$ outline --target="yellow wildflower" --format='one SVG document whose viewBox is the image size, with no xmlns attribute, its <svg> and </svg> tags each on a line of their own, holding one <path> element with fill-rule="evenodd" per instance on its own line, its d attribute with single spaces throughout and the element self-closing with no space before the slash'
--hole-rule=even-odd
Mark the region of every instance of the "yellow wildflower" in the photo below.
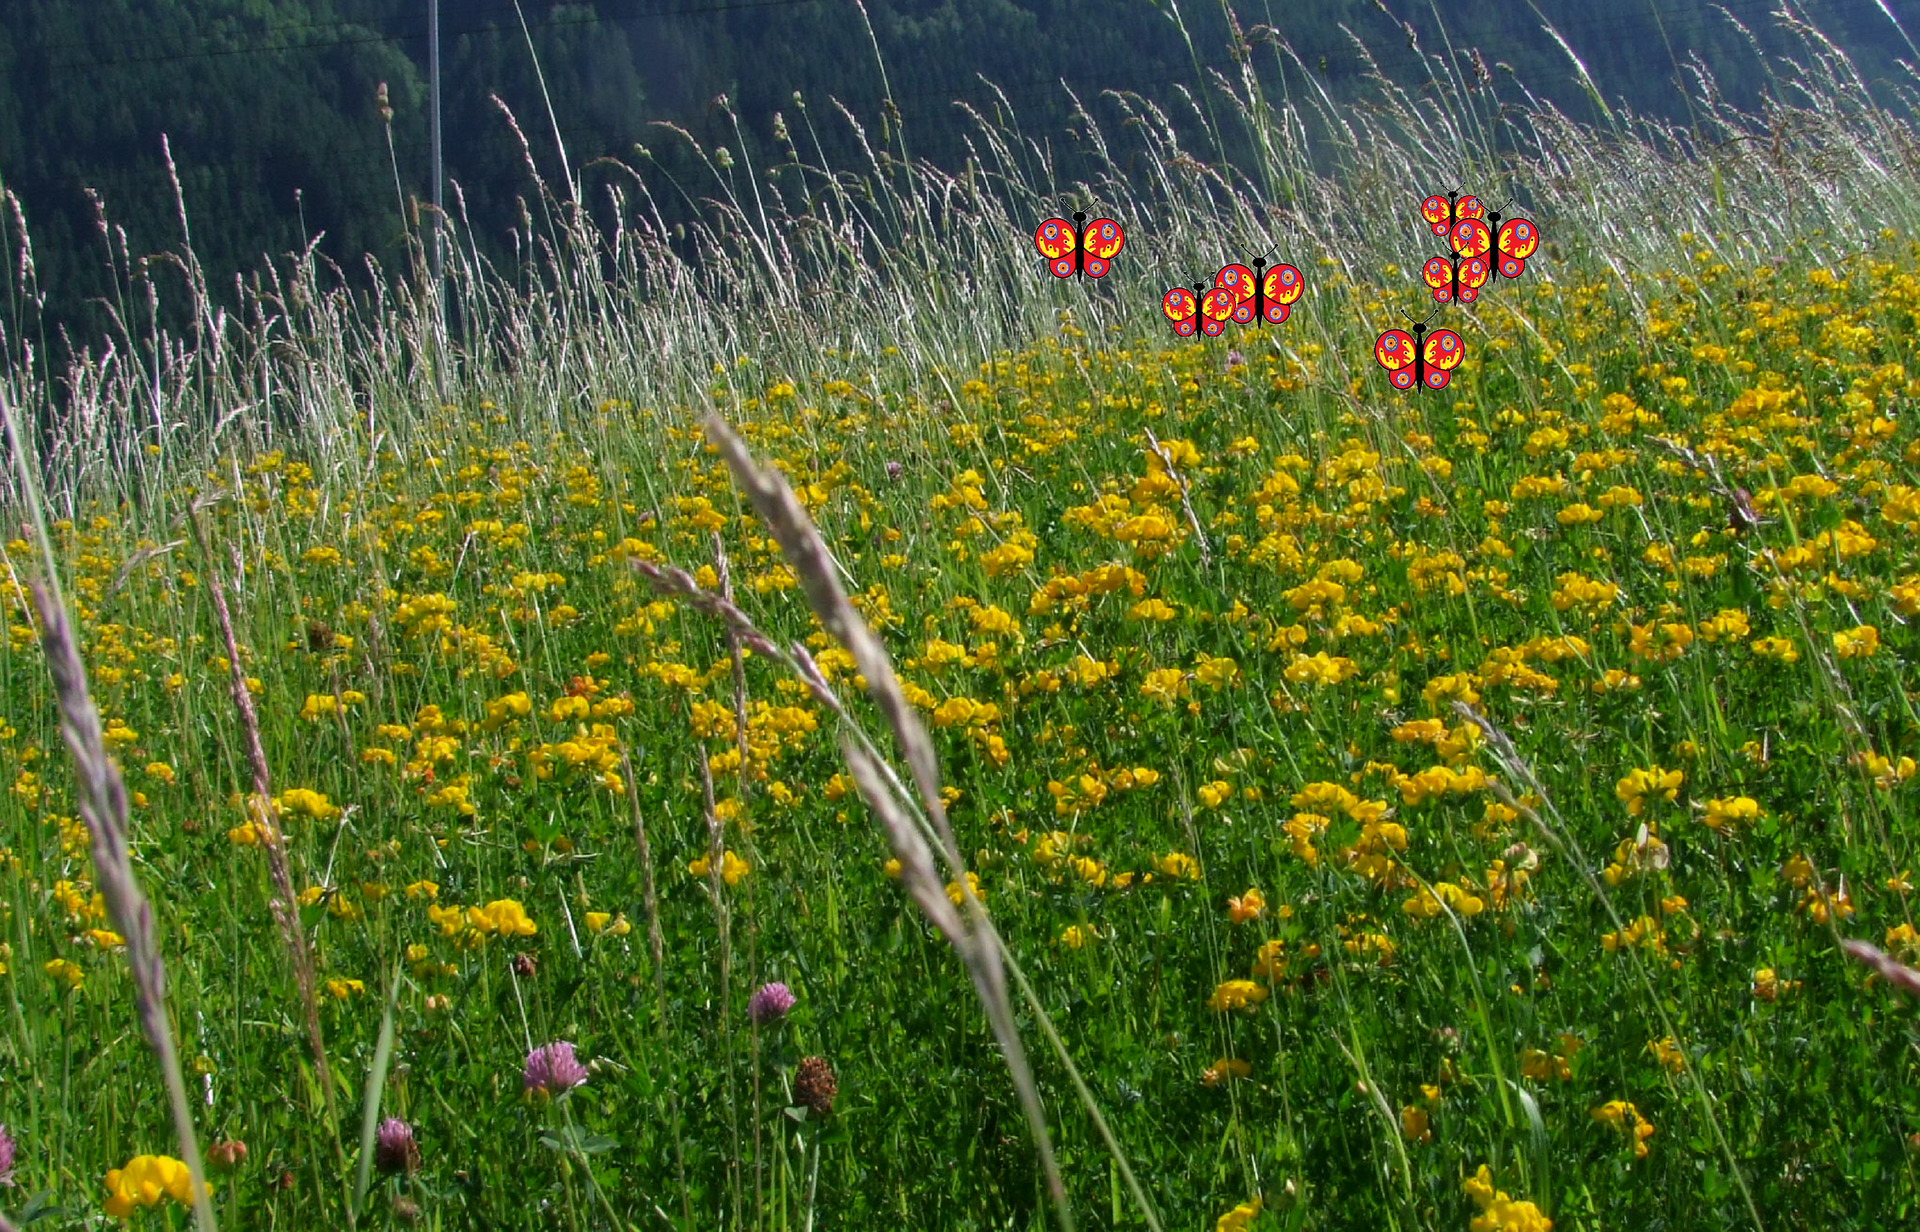
<svg viewBox="0 0 1920 1232">
<path fill-rule="evenodd" d="M 730 887 L 735 885 L 751 871 L 749 864 L 728 849 L 723 854 L 721 869 L 721 876 L 724 883 Z M 688 870 L 691 875 L 703 878 L 708 875 L 710 868 L 709 857 L 703 856 L 689 863 Z"/>
<path fill-rule="evenodd" d="M 1250 980 L 1235 979 L 1222 982 L 1207 1001 L 1208 1008 L 1220 1012 L 1224 1012 L 1243 1008 L 1250 1009 L 1263 1003 L 1269 994 L 1268 989 Z"/>
<path fill-rule="evenodd" d="M 1240 1204 L 1217 1219 L 1215 1232 L 1246 1232 L 1251 1228 L 1253 1219 L 1262 1211 L 1262 1198 L 1256 1197 L 1249 1202 Z"/>
<path fill-rule="evenodd" d="M 1245 1060 L 1234 1058 L 1220 1058 L 1202 1072 L 1202 1083 L 1210 1088 L 1228 1079 L 1249 1077 L 1252 1070 L 1251 1064 Z"/>
<path fill-rule="evenodd" d="M 1626 804 L 1630 816 L 1641 816 L 1648 798 L 1653 797 L 1669 802 L 1673 802 L 1684 779 L 1681 771 L 1667 771 L 1656 765 L 1648 768 L 1636 768 L 1616 782 L 1616 796 Z"/>
<path fill-rule="evenodd" d="M 110 1170 L 105 1176 L 105 1185 L 109 1193 L 104 1208 L 106 1214 L 121 1219 L 129 1218 L 137 1206 L 153 1206 L 169 1196 L 184 1206 L 193 1202 L 189 1169 L 182 1161 L 166 1156 L 138 1155 L 121 1168 Z"/>
<path fill-rule="evenodd" d="M 1470 1232 L 1550 1232 L 1553 1223 L 1530 1201 L 1515 1201 L 1506 1193 L 1495 1188 L 1489 1168 L 1482 1163 L 1474 1176 L 1463 1181 L 1462 1189 L 1474 1202 L 1481 1213 L 1469 1223 Z"/>
</svg>

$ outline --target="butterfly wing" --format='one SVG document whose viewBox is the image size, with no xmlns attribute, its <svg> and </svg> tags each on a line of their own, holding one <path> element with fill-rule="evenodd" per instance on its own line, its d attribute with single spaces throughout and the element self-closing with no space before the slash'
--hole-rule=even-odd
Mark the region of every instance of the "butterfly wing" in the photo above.
<svg viewBox="0 0 1920 1232">
<path fill-rule="evenodd" d="M 1426 261 L 1422 268 L 1422 278 L 1424 283 L 1432 289 L 1432 296 L 1435 301 L 1442 304 L 1450 303 L 1453 298 L 1454 264 L 1449 258 L 1433 257 Z"/>
<path fill-rule="evenodd" d="M 1095 220 L 1088 225 L 1085 240 L 1086 251 L 1085 272 L 1092 277 L 1102 277 L 1109 270 L 1112 259 L 1123 249 L 1124 233 L 1121 225 L 1110 219 L 1102 218 Z"/>
<path fill-rule="evenodd" d="M 1233 314 L 1236 302 L 1233 292 L 1224 287 L 1216 286 L 1202 297 L 1200 307 L 1202 333 L 1209 337 L 1219 336 L 1224 330 L 1225 324 Z"/>
<path fill-rule="evenodd" d="M 1288 264 L 1281 264 L 1265 271 L 1262 277 L 1262 293 L 1266 323 L 1276 325 L 1284 323 L 1288 318 L 1291 305 L 1299 300 L 1304 292 L 1304 277 L 1298 269 Z"/>
<path fill-rule="evenodd" d="M 1447 236 L 1452 222 L 1448 200 L 1439 196 L 1429 196 L 1423 203 L 1421 209 L 1422 216 L 1432 229 L 1432 233 L 1437 236 Z"/>
<path fill-rule="evenodd" d="M 1403 330 L 1394 329 L 1382 333 L 1376 340 L 1375 357 L 1377 363 L 1388 371 L 1390 383 L 1397 389 L 1410 389 L 1414 385 L 1415 342 L 1412 336 Z"/>
<path fill-rule="evenodd" d="M 1050 218 L 1041 223 L 1035 233 L 1036 248 L 1049 262 L 1050 271 L 1057 277 L 1070 277 L 1075 271 L 1072 256 L 1078 244 L 1077 232 L 1073 225 L 1064 219 Z"/>
<path fill-rule="evenodd" d="M 1073 224 L 1061 218 L 1049 218 L 1041 223 L 1035 232 L 1035 242 L 1039 253 L 1050 261 L 1071 254 L 1076 246 L 1076 232 Z"/>
<path fill-rule="evenodd" d="M 1197 303 L 1193 292 L 1183 287 L 1176 287 L 1165 293 L 1162 304 L 1163 314 L 1169 319 L 1177 336 L 1184 338 L 1192 337 L 1197 328 Z"/>
<path fill-rule="evenodd" d="M 1424 339 L 1423 348 L 1424 370 L 1423 378 L 1426 386 L 1436 390 L 1445 387 L 1449 380 L 1451 370 L 1459 365 L 1464 357 L 1464 343 L 1454 331 L 1442 329 L 1435 331 Z"/>
<path fill-rule="evenodd" d="M 1299 270 L 1289 264 L 1279 264 L 1265 271 L 1262 280 L 1263 298 L 1272 303 L 1289 306 L 1300 299 L 1304 291 L 1304 278 Z"/>
<path fill-rule="evenodd" d="M 1486 213 L 1484 205 L 1476 196 L 1465 196 L 1460 199 L 1456 205 L 1455 214 L 1456 219 L 1485 219 Z"/>
<path fill-rule="evenodd" d="M 1234 305 L 1230 318 L 1237 324 L 1248 324 L 1254 317 L 1253 298 L 1256 284 L 1252 271 L 1240 264 L 1230 264 L 1217 271 L 1214 288 L 1228 290 L 1234 296 Z"/>
<path fill-rule="evenodd" d="M 1291 305 L 1299 300 L 1304 292 L 1304 278 L 1297 268 L 1287 264 L 1281 264 L 1263 272 L 1261 282 L 1265 323 L 1276 325 L 1284 323 L 1289 317 Z"/>
<path fill-rule="evenodd" d="M 1498 250 L 1502 255 L 1516 258 L 1524 261 L 1536 252 L 1540 244 L 1540 234 L 1538 228 L 1527 219 L 1515 217 L 1507 220 L 1501 224 L 1498 234 Z"/>
<path fill-rule="evenodd" d="M 1513 218 L 1502 223 L 1497 237 L 1499 273 L 1502 277 L 1516 278 L 1524 271 L 1526 259 L 1538 251 L 1540 243 L 1540 230 L 1526 218 Z"/>
<path fill-rule="evenodd" d="M 1475 257 L 1461 262 L 1458 275 L 1459 287 L 1459 301 L 1463 304 L 1473 303 L 1477 300 L 1479 289 L 1485 285 L 1490 277 L 1490 268 L 1486 257 Z"/>
<path fill-rule="evenodd" d="M 1476 218 L 1466 218 L 1457 223 L 1451 232 L 1450 241 L 1456 253 L 1463 258 L 1483 257 L 1491 249 L 1492 237 L 1486 222 Z"/>
</svg>

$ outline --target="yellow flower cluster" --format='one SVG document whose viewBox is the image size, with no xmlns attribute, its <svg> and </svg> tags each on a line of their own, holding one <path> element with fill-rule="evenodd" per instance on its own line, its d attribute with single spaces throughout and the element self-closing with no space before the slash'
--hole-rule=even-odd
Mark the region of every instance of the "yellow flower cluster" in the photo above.
<svg viewBox="0 0 1920 1232">
<path fill-rule="evenodd" d="M 108 1196 L 103 1207 L 107 1215 L 122 1219 L 130 1218 L 137 1207 L 156 1205 L 167 1196 L 184 1205 L 192 1205 L 191 1173 L 182 1161 L 166 1156 L 138 1155 L 123 1167 L 110 1170 L 104 1178 Z"/>
<path fill-rule="evenodd" d="M 1470 1232 L 1551 1232 L 1552 1223 L 1533 1202 L 1512 1199 L 1506 1192 L 1495 1189 L 1489 1168 L 1482 1163 L 1474 1176 L 1464 1179 L 1462 1189 L 1478 1208 L 1479 1214 L 1469 1222 Z"/>
<path fill-rule="evenodd" d="M 1255 1219 L 1263 1209 L 1262 1198 L 1256 1197 L 1248 1202 L 1240 1204 L 1217 1219 L 1215 1232 L 1249 1232 Z"/>
<path fill-rule="evenodd" d="M 728 887 L 734 886 L 751 871 L 750 865 L 729 849 L 724 851 L 721 867 L 721 878 Z M 709 857 L 704 855 L 690 862 L 687 867 L 689 874 L 697 878 L 707 878 L 711 867 Z"/>
<path fill-rule="evenodd" d="M 334 820 L 341 815 L 342 810 L 331 802 L 324 794 L 305 788 L 291 788 L 273 797 L 274 808 L 277 816 L 304 816 L 320 821 Z"/>
<path fill-rule="evenodd" d="M 522 904 L 514 900 L 491 901 L 484 907 L 466 907 L 428 905 L 427 916 L 444 937 L 452 940 L 461 948 L 477 948 L 493 937 L 534 936 L 539 928 L 527 915 Z"/>
<path fill-rule="evenodd" d="M 1668 771 L 1656 766 L 1632 769 L 1616 783 L 1616 795 L 1626 805 L 1629 815 L 1637 817 L 1642 814 L 1649 800 L 1672 802 L 1684 780 L 1682 771 Z"/>
<path fill-rule="evenodd" d="M 538 779 L 547 780 L 554 778 L 557 767 L 563 767 L 590 775 L 606 789 L 617 794 L 625 791 L 625 784 L 617 769 L 620 763 L 619 743 L 614 727 L 605 723 L 596 723 L 563 741 L 539 744 L 529 752 L 529 763 Z"/>
<path fill-rule="evenodd" d="M 1251 1009 L 1260 1005 L 1267 999 L 1269 992 L 1267 988 L 1251 980 L 1234 979 L 1223 982 L 1217 986 L 1207 1003 L 1208 1008 L 1217 1012 L 1225 1012 L 1240 1009 Z"/>
<path fill-rule="evenodd" d="M 1649 1153 L 1647 1141 L 1655 1132 L 1654 1126 L 1642 1116 L 1633 1103 L 1620 1100 L 1612 1100 L 1591 1110 L 1591 1116 L 1597 1122 L 1607 1125 L 1628 1135 L 1631 1141 L 1635 1159 L 1644 1159 Z"/>
</svg>

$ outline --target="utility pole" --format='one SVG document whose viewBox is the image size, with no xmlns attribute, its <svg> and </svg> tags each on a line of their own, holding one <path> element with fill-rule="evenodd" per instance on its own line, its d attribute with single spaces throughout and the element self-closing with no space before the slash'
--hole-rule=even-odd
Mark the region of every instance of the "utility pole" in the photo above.
<svg viewBox="0 0 1920 1232">
<path fill-rule="evenodd" d="M 437 300 L 440 296 L 442 281 L 443 166 L 442 153 L 441 90 L 439 20 L 439 0 L 428 0 L 429 39 L 430 115 L 430 136 L 432 171 L 432 188 L 431 197 L 433 206 L 431 267 Z"/>
<path fill-rule="evenodd" d="M 432 249 L 430 257 L 433 303 L 437 329 L 434 341 L 436 389 L 441 403 L 446 401 L 447 321 L 443 273 L 443 191 L 444 175 L 442 145 L 439 0 L 428 0 L 430 104 L 430 154 L 432 166 Z"/>
</svg>

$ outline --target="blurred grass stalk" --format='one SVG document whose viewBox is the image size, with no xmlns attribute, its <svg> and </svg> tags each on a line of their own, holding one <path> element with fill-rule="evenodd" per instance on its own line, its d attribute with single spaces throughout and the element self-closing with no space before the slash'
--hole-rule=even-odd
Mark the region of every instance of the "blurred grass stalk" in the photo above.
<svg viewBox="0 0 1920 1232">
<path fill-rule="evenodd" d="M 729 598 L 702 590 L 685 571 L 634 564 L 663 593 L 679 595 L 725 623 L 734 642 L 790 667 L 841 722 L 840 747 L 856 786 L 880 822 L 910 897 L 965 964 L 1020 1098 L 1059 1221 L 1066 1230 L 1076 1227 L 1037 1088 L 1013 1015 L 1006 977 L 1011 975 L 1069 1077 L 1149 1229 L 1162 1228 L 1156 1212 L 1040 1000 L 976 894 L 945 812 L 936 753 L 926 728 L 905 698 L 881 640 L 847 599 L 828 548 L 780 473 L 755 464 L 743 442 L 718 414 L 707 417 L 705 432 L 798 576 L 821 627 L 846 648 L 905 756 L 915 788 L 909 789 L 850 715 L 797 642 L 789 654 L 773 644 Z M 936 849 L 958 894 L 958 906 L 949 896 L 936 863 Z"/>
<path fill-rule="evenodd" d="M 99 714 L 89 691 L 86 673 L 68 618 L 36 471 L 22 441 L 11 401 L 0 393 L 0 421 L 32 517 L 28 529 L 37 544 L 43 578 L 32 582 L 32 594 L 41 624 L 41 642 L 56 695 L 62 735 L 75 767 L 75 806 L 88 831 L 96 883 L 113 926 L 123 939 L 140 1023 L 162 1071 L 179 1148 L 190 1175 L 195 1225 L 202 1232 L 218 1232 L 183 1075 L 166 1009 L 165 970 L 151 906 L 133 871 L 129 845 L 129 801 L 124 781 L 104 742 Z"/>
<path fill-rule="evenodd" d="M 346 1157 L 340 1134 L 334 1081 L 327 1055 L 317 999 L 316 970 L 293 886 L 285 842 L 270 794 L 270 778 L 256 712 L 246 682 L 230 614 L 208 540 L 199 520 L 197 504 L 190 514 L 191 530 L 208 568 L 210 581 L 207 590 L 221 631 L 229 667 L 230 689 L 246 745 L 246 752 L 254 783 L 248 807 L 266 855 L 275 895 L 268 903 L 281 931 L 301 999 L 317 1083 L 322 1091 L 328 1128 L 338 1162 L 345 1171 Z M 234 561 L 234 580 L 243 582 L 246 571 L 236 549 Z"/>
</svg>

